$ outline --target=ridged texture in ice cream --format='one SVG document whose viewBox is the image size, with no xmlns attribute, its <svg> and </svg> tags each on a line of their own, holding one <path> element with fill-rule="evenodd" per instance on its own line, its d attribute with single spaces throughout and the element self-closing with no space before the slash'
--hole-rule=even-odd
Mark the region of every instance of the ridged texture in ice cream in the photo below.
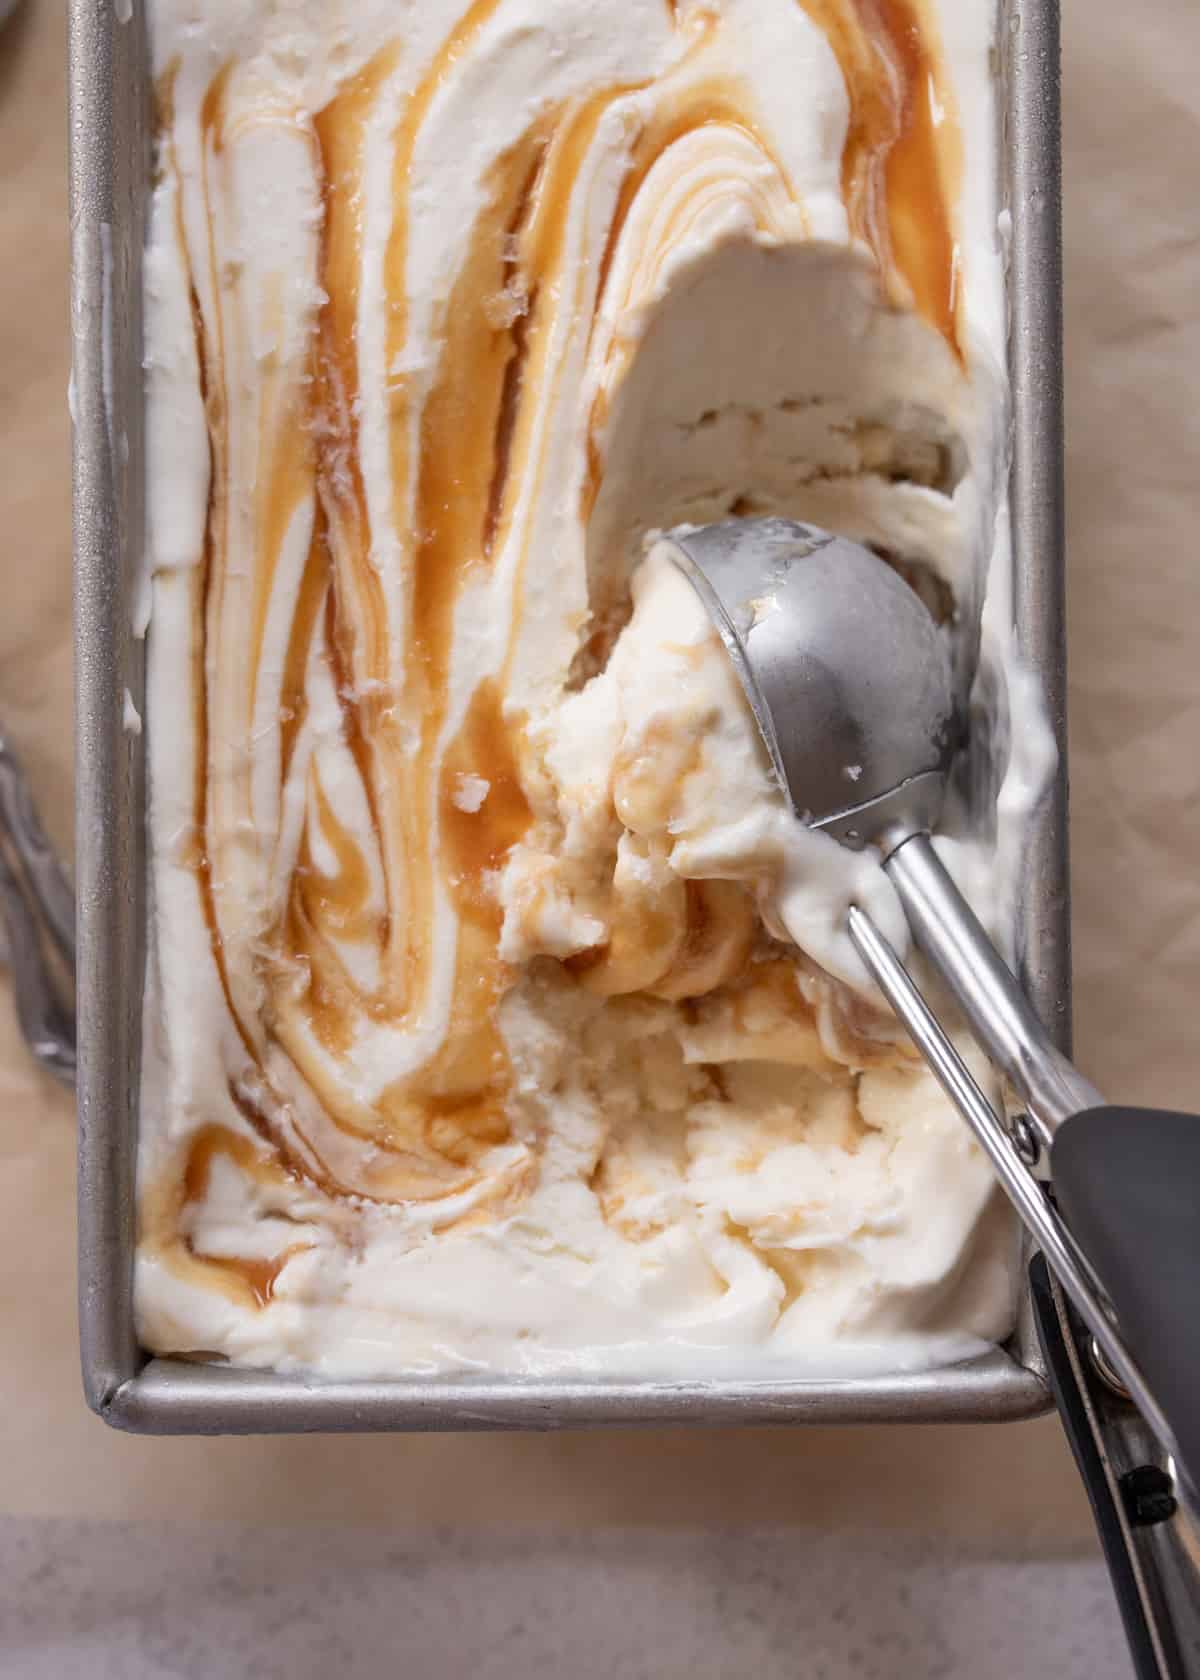
<svg viewBox="0 0 1200 1680">
<path fill-rule="evenodd" d="M 152 908 L 140 1173 L 139 1320 L 148 1346 L 339 1374 L 471 1369 L 737 1373 L 928 1361 L 1004 1332 L 1010 1307 L 1008 1236 L 981 1160 L 862 983 L 839 928 L 845 903 L 865 898 L 899 938 L 898 913 L 878 868 L 800 830 L 773 784 L 725 657 L 682 578 L 643 550 L 654 529 L 742 512 L 785 512 L 873 541 L 957 617 L 964 669 L 971 663 L 1003 495 L 1002 287 L 993 195 L 992 5 L 881 0 L 365 0 L 152 0 L 159 122 L 147 281 Z M 987 873 L 990 847 L 950 847 L 973 881 Z M 1010 848 L 1021 801 L 1009 791 L 999 841 Z"/>
</svg>

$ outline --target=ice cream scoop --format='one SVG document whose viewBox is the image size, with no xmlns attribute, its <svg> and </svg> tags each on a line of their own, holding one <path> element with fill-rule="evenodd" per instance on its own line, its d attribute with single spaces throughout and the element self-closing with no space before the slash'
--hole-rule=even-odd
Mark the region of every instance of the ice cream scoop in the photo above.
<svg viewBox="0 0 1200 1680">
<path fill-rule="evenodd" d="M 857 848 L 887 833 L 923 829 L 938 817 L 954 742 L 956 705 L 948 639 L 914 591 L 875 554 L 853 541 L 790 520 L 770 519 L 731 521 L 674 535 L 674 558 L 702 597 L 736 667 L 782 785 L 802 819 Z"/>
<path fill-rule="evenodd" d="M 1200 1119 L 1164 1113 L 1111 1109 L 1054 1044 L 939 858 L 929 833 L 940 815 L 948 767 L 961 736 L 949 637 L 908 584 L 877 554 L 843 537 L 782 519 L 732 521 L 670 534 L 671 556 L 703 599 L 729 651 L 782 784 L 798 816 L 849 846 L 875 845 L 906 914 L 916 944 L 956 1000 L 977 1041 L 1016 1091 L 1026 1111 L 1016 1123 L 1003 1122 L 970 1074 L 897 954 L 862 909 L 849 910 L 849 931 L 861 958 L 984 1147 L 1011 1198 L 1130 1395 L 1196 1484 L 1200 1474 L 1200 1328 L 1193 1297 L 1200 1271 L 1200 1222 L 1194 1213 L 1200 1181 Z M 1048 1167 L 1058 1209 L 1034 1170 Z"/>
</svg>

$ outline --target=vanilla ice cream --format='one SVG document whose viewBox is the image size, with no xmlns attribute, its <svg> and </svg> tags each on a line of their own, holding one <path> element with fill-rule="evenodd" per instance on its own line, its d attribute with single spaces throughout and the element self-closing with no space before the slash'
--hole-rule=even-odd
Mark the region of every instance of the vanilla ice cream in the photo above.
<svg viewBox="0 0 1200 1680">
<path fill-rule="evenodd" d="M 497 1372 L 734 1377 L 896 1369 L 961 1357 L 1010 1327 L 1014 1241 L 983 1160 L 869 987 L 842 932 L 846 905 L 864 902 L 899 944 L 903 920 L 877 862 L 801 828 L 774 781 L 734 674 L 696 596 L 652 542 L 656 530 L 750 512 L 800 517 L 874 544 L 946 615 L 997 725 L 1023 688 L 1007 644 L 1005 297 L 998 225 L 993 0 L 274 0 L 150 0 L 159 117 L 146 294 L 151 913 L 139 1169 L 138 1320 L 147 1347 L 340 1376 Z M 1003 942 L 1042 731 L 1025 698 L 1019 754 L 952 808 L 944 856 Z"/>
</svg>

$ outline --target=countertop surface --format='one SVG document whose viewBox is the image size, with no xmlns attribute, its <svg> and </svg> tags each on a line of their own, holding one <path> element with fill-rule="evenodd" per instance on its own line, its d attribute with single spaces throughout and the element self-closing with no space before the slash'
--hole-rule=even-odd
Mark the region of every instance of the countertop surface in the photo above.
<svg viewBox="0 0 1200 1680">
<path fill-rule="evenodd" d="M 80 1397 L 75 1339 L 72 1104 L 24 1059 L 0 974 L 0 1317 L 8 1350 L 0 1376 L 0 1672 L 17 1677 L 359 1675 L 606 1676 L 1009 1676 L 1024 1673 L 1105 1680 L 1129 1674 L 1087 1512 L 1055 1419 L 1013 1427 L 429 1437 L 145 1441 L 116 1436 L 88 1415 Z M 1200 366 L 1200 238 L 1195 217 L 1200 11 L 1188 0 L 1149 0 L 1136 11 L 1065 0 L 1069 560 L 1077 1052 L 1088 1073 L 1115 1099 L 1194 1106 L 1192 1002 L 1200 977 L 1200 816 L 1195 532 L 1200 526 L 1200 408 L 1190 390 Z M 67 848 L 71 790 L 64 28 L 62 0 L 28 0 L 0 38 L 0 580 L 0 723 L 25 756 L 50 827 Z"/>
</svg>

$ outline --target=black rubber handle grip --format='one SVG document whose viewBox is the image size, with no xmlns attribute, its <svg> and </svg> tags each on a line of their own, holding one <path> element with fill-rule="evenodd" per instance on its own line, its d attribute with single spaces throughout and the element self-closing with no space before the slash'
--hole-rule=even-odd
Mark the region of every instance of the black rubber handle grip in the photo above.
<svg viewBox="0 0 1200 1680">
<path fill-rule="evenodd" d="M 1069 1119 L 1058 1129 L 1051 1152 L 1051 1174 L 1059 1208 L 1115 1306 L 1124 1339 L 1173 1431 L 1183 1474 L 1193 1490 L 1200 1489 L 1200 1117 L 1163 1111 L 1108 1107 L 1085 1110 Z"/>
</svg>

